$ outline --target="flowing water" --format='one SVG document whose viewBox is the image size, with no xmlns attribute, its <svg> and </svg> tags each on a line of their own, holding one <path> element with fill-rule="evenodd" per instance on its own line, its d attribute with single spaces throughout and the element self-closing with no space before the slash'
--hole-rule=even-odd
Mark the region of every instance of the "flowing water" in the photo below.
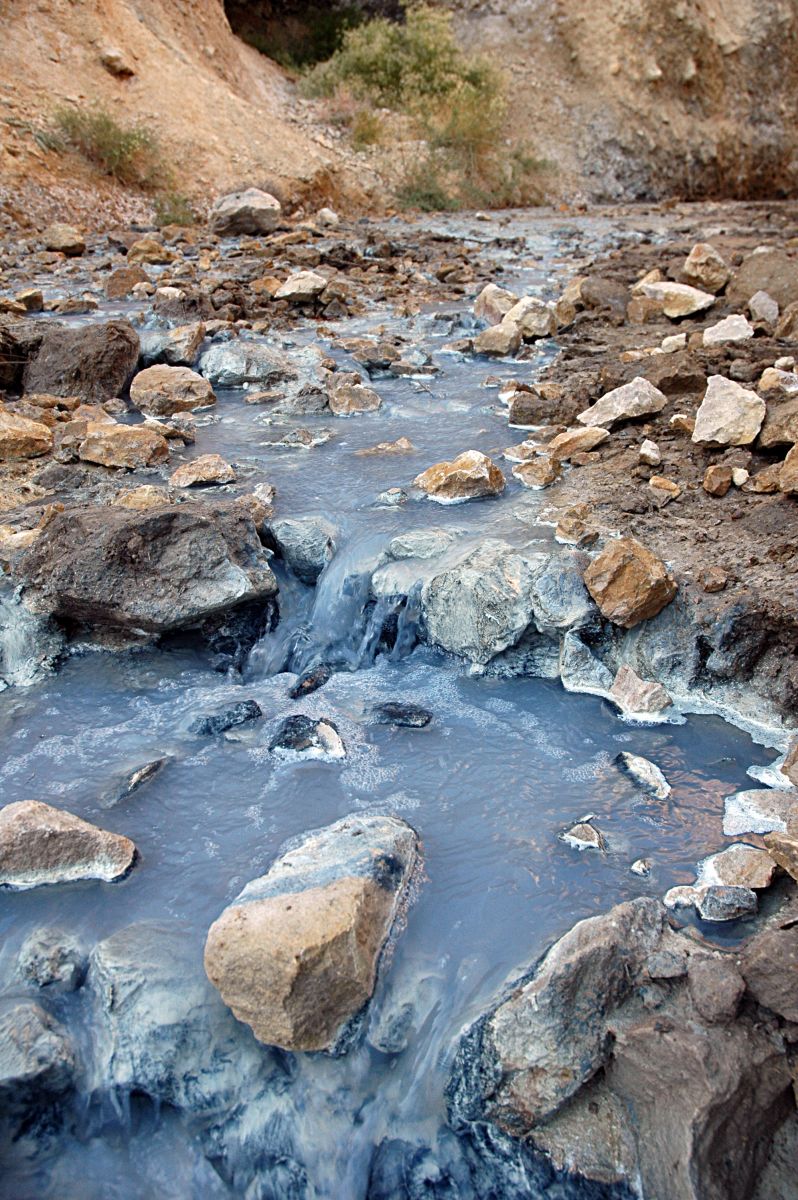
<svg viewBox="0 0 798 1200">
<path fill-rule="evenodd" d="M 222 394 L 188 455 L 218 451 L 236 464 L 244 491 L 265 479 L 277 486 L 277 515 L 326 514 L 338 527 L 338 552 L 313 590 L 279 567 L 282 620 L 255 648 L 242 676 L 221 676 L 201 648 L 78 654 L 50 678 L 0 695 L 1 803 L 38 797 L 134 839 L 142 857 L 129 877 L 115 885 L 79 884 L 0 895 L 0 979 L 10 980 L 20 944 L 34 928 L 52 924 L 71 930 L 87 946 L 137 920 L 178 921 L 199 962 L 208 926 L 249 880 L 266 871 L 284 840 L 354 812 L 396 813 L 416 827 L 424 844 L 425 876 L 383 971 L 361 1042 L 344 1057 L 281 1055 L 271 1091 L 251 1103 L 256 1146 L 246 1170 L 212 1163 L 189 1120 L 142 1097 L 103 1096 L 89 1079 L 66 1126 L 3 1148 L 1 1194 L 16 1200 L 219 1197 L 361 1198 L 395 1194 L 376 1183 L 374 1156 L 380 1144 L 403 1142 L 418 1148 L 419 1196 L 471 1197 L 454 1138 L 446 1129 L 443 1091 L 458 1034 L 511 978 L 575 921 L 638 894 L 660 895 L 673 884 L 693 880 L 696 860 L 721 846 L 722 797 L 747 783 L 746 768 L 769 757 L 744 734 L 715 717 L 692 717 L 682 724 L 630 727 L 600 698 L 567 694 L 555 679 L 493 679 L 416 643 L 412 604 L 398 616 L 397 637 L 390 650 L 378 638 L 388 612 L 367 605 L 365 583 L 392 536 L 409 529 L 446 528 L 459 549 L 488 535 L 546 548 L 552 533 L 535 521 L 544 496 L 510 483 L 502 498 L 447 508 L 416 501 L 395 508 L 374 503 L 384 488 L 405 485 L 428 464 L 471 448 L 495 452 L 524 436 L 507 430 L 506 411 L 484 377 L 530 377 L 556 348 L 549 343 L 528 363 L 476 365 L 442 350 L 471 320 L 447 309 L 398 322 L 381 313 L 335 325 L 335 334 L 373 333 L 383 322 L 431 353 L 439 373 L 421 378 L 375 379 L 383 410 L 356 418 L 283 418 L 277 426 L 241 390 Z M 295 711 L 334 720 L 348 749 L 344 762 L 277 762 L 266 747 L 280 720 Z M 554 295 L 555 258 L 577 254 L 588 234 L 518 221 L 515 228 L 535 266 L 513 273 L 508 255 L 506 281 Z M 257 699 L 266 719 L 222 737 L 200 738 L 188 731 L 193 717 L 243 697 Z M 655 760 L 674 788 L 666 802 L 641 793 L 613 762 L 621 749 Z M 590 812 L 607 838 L 607 853 L 578 853 L 558 839 L 559 832 Z M 372 708 L 387 700 L 419 705 L 434 715 L 424 730 L 375 724 Z M 300 701 L 287 697 L 297 670 L 332 658 L 340 669 L 325 687 Z M 299 424 L 332 430 L 332 439 L 310 451 L 274 449 L 267 443 Z M 57 1014 L 91 1047 L 92 1027 L 80 992 L 57 1001 Z M 157 757 L 167 761 L 154 780 L 119 800 L 119 780 Z M 357 456 L 356 450 L 407 436 L 417 449 L 403 456 Z M 309 322 L 294 334 L 296 355 L 319 334 Z M 628 869 L 638 857 L 653 859 L 652 876 L 641 880 Z M 590 228 L 589 238 L 621 236 L 621 231 Z M 256 1046 L 242 1026 L 242 1045 Z"/>
</svg>

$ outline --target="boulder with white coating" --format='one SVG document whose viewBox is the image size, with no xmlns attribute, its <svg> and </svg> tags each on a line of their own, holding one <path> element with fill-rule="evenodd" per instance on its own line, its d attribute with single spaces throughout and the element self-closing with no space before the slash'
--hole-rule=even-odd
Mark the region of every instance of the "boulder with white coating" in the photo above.
<svg viewBox="0 0 798 1200">
<path fill-rule="evenodd" d="M 133 865 L 136 855 L 136 847 L 130 839 L 99 828 L 68 812 L 39 801 L 31 800 L 12 803 L 0 809 L 0 886 L 23 890 L 43 885 L 83 880 L 113 881 L 126 875 Z"/>
</svg>

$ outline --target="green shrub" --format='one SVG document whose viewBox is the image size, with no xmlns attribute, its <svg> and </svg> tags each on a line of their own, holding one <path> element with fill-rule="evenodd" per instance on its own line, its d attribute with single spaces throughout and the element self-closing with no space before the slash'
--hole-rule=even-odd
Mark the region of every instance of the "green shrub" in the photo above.
<svg viewBox="0 0 798 1200">
<path fill-rule="evenodd" d="M 101 107 L 79 108 L 65 106 L 58 109 L 54 116 L 54 129 L 64 148 L 75 150 L 104 173 L 125 184 L 152 187 L 164 182 L 164 171 L 157 139 L 147 128 L 141 125 L 126 126 L 119 123 L 114 116 Z"/>
<path fill-rule="evenodd" d="M 197 223 L 197 216 L 188 198 L 182 194 L 169 191 L 157 197 L 154 202 L 155 222 L 159 229 L 169 225 L 189 226 Z"/>
</svg>

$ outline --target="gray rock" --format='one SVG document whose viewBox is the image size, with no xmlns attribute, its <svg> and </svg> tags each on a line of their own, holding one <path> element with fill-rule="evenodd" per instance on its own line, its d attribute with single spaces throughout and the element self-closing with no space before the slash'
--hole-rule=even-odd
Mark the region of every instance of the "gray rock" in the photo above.
<svg viewBox="0 0 798 1200">
<path fill-rule="evenodd" d="M 578 634 L 569 630 L 564 633 L 560 650 L 559 671 L 563 687 L 569 692 L 606 695 L 612 686 L 613 680 L 611 672 L 592 652 Z"/>
<path fill-rule="evenodd" d="M 273 195 L 255 187 L 251 187 L 246 189 L 229 193 L 219 198 L 214 205 L 211 214 L 211 228 L 218 236 L 231 236 L 243 234 L 254 235 L 271 232 L 279 223 L 282 211 L 280 203 Z"/>
<path fill-rule="evenodd" d="M 278 730 L 269 743 L 269 751 L 281 759 L 318 759 L 330 761 L 342 760 L 346 754 L 346 748 L 334 723 L 323 719 L 314 719 L 302 714 L 293 714 L 283 720 Z"/>
<path fill-rule="evenodd" d="M 72 992 L 80 986 L 86 974 L 87 956 L 77 940 L 67 931 L 50 927 L 43 927 L 35 930 L 27 936 L 21 947 L 17 961 L 16 973 L 20 979 L 40 988 L 48 988 L 53 991 Z"/>
<path fill-rule="evenodd" d="M 450 547 L 454 540 L 454 536 L 449 530 L 432 528 L 428 529 L 409 530 L 392 538 L 387 548 L 387 552 L 390 557 L 397 560 L 412 558 L 427 559 L 440 556 Z"/>
<path fill-rule="evenodd" d="M 277 519 L 269 524 L 269 530 L 279 552 L 292 571 L 305 583 L 315 584 L 324 568 L 334 555 L 339 534 L 338 528 L 323 516 L 310 516 Z"/>
<path fill-rule="evenodd" d="M 661 771 L 656 765 L 646 758 L 627 752 L 620 752 L 616 757 L 615 761 L 619 768 L 632 779 L 639 787 L 660 799 L 667 799 L 671 792 L 671 788 Z"/>
<path fill-rule="evenodd" d="M 206 378 L 214 388 L 234 388 L 249 384 L 271 386 L 293 377 L 294 373 L 283 355 L 263 343 L 241 338 L 229 342 L 213 344 L 201 354 L 197 368 L 200 374 Z"/>
<path fill-rule="evenodd" d="M 68 1090 L 72 1085 L 76 1068 L 76 1054 L 71 1040 L 65 1029 L 36 1002 L 25 999 L 0 1002 L 0 1105 L 5 1113 L 30 1107 L 44 1107 L 52 1097 Z"/>
<path fill-rule="evenodd" d="M 189 732 L 202 736 L 214 736 L 239 725 L 259 719 L 263 715 L 259 704 L 251 698 L 234 703 L 215 713 L 202 715 L 194 719 L 189 726 Z"/>
<path fill-rule="evenodd" d="M 711 885 L 704 888 L 698 888 L 695 903 L 698 914 L 703 920 L 713 922 L 724 922 L 753 916 L 757 912 L 758 904 L 756 893 L 748 887 L 729 885 Z"/>
</svg>

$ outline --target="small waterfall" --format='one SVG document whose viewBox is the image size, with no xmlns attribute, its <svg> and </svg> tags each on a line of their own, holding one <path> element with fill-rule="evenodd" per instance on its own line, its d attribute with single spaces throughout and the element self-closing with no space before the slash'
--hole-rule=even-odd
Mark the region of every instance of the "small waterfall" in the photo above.
<svg viewBox="0 0 798 1200">
<path fill-rule="evenodd" d="M 48 618 L 32 614 L 20 601 L 18 591 L 0 593 L 0 686 L 27 686 L 35 682 L 44 670 L 50 667 L 62 648 L 63 638 Z"/>
</svg>

